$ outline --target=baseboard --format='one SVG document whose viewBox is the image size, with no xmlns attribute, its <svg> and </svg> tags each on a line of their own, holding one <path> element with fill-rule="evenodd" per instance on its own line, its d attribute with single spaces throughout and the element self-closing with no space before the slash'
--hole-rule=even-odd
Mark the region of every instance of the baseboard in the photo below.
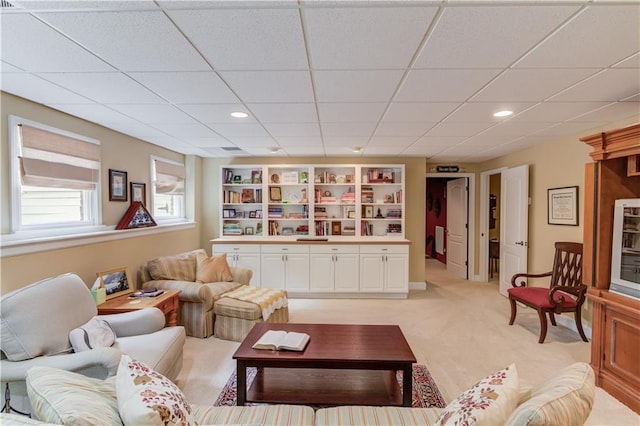
<svg viewBox="0 0 640 426">
<path fill-rule="evenodd" d="M 573 317 L 560 315 L 555 315 L 556 323 L 572 330 L 577 334 L 579 334 L 575 324 L 575 320 Z M 592 330 L 590 326 L 583 324 L 583 330 L 588 339 L 591 340 L 592 334 Z"/>
<path fill-rule="evenodd" d="M 409 290 L 426 290 L 427 288 L 427 283 L 426 281 L 424 282 L 409 282 Z"/>
</svg>

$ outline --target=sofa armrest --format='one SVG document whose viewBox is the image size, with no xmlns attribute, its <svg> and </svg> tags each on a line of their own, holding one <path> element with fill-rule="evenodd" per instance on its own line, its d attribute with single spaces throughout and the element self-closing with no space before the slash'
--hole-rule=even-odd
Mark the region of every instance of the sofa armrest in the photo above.
<svg viewBox="0 0 640 426">
<path fill-rule="evenodd" d="M 230 267 L 231 273 L 232 271 L 233 281 L 245 285 L 250 285 L 250 281 L 252 277 L 253 273 L 251 269 L 236 267 Z"/>
<path fill-rule="evenodd" d="M 213 296 L 208 288 L 199 283 L 186 281 L 164 280 L 152 280 L 143 283 L 141 288 L 149 288 L 154 287 L 165 290 L 180 290 L 179 299 L 181 301 L 196 303 L 205 303 L 213 301 Z"/>
<path fill-rule="evenodd" d="M 71 353 L 52 356 L 42 356 L 22 361 L 10 361 L 5 359 L 0 361 L 0 382 L 17 382 L 25 380 L 28 369 L 35 366 L 47 366 L 77 372 L 91 371 L 93 372 L 100 371 L 99 378 L 105 378 L 116 374 L 120 359 L 122 354 L 118 349 L 111 347 L 102 347 L 94 349 L 75 353 Z"/>
<path fill-rule="evenodd" d="M 159 308 L 151 307 L 124 313 L 104 315 L 96 316 L 99 318 L 107 321 L 115 333 L 117 337 L 123 337 L 141 335 L 153 333 L 162 329 L 165 325 L 165 317 L 163 312 Z"/>
</svg>

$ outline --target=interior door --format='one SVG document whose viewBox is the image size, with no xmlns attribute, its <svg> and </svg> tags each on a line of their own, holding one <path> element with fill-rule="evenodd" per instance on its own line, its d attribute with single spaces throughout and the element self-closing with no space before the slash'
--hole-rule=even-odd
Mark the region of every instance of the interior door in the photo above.
<svg viewBox="0 0 640 426">
<path fill-rule="evenodd" d="M 447 181 L 447 227 L 446 231 L 447 269 L 459 277 L 466 279 L 468 278 L 468 250 L 467 246 L 468 234 L 468 207 L 467 184 L 467 177 Z"/>
<path fill-rule="evenodd" d="M 507 289 L 512 287 L 510 281 L 513 275 L 520 272 L 527 272 L 528 238 L 528 204 L 529 196 L 528 192 L 529 166 L 523 165 L 503 171 L 501 175 L 501 209 L 500 216 L 501 220 L 500 239 L 500 293 L 507 297 Z"/>
</svg>

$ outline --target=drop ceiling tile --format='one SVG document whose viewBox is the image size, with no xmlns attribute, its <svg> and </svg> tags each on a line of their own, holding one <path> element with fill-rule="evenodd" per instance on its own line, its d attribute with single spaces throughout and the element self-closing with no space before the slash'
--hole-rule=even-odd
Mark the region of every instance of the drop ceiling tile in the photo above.
<svg viewBox="0 0 640 426">
<path fill-rule="evenodd" d="M 109 107 L 138 121 L 149 124 L 163 123 L 170 124 L 196 124 L 195 120 L 172 105 L 164 104 L 110 104 Z"/>
<path fill-rule="evenodd" d="M 238 98 L 220 78 L 215 72 L 150 72 L 148 73 L 128 73 L 131 77 L 170 102 L 175 104 L 218 103 L 240 103 Z"/>
<path fill-rule="evenodd" d="M 425 146 L 429 147 L 440 148 L 447 148 L 455 145 L 463 141 L 467 138 L 466 136 L 448 137 L 428 136 L 424 136 L 417 141 L 416 144 Z"/>
<path fill-rule="evenodd" d="M 439 103 L 417 102 L 392 102 L 390 105 L 383 118 L 383 122 L 416 122 L 420 121 L 437 122 L 442 120 L 458 106 L 458 103 L 446 102 Z"/>
<path fill-rule="evenodd" d="M 91 100 L 78 94 L 31 74 L 23 73 L 2 73 L 0 81 L 0 88 L 4 91 L 42 104 L 57 103 L 67 103 L 71 104 L 86 103 L 92 103 Z"/>
<path fill-rule="evenodd" d="M 393 102 L 442 102 L 465 101 L 497 75 L 500 70 L 494 69 L 470 70 L 449 69 L 436 70 L 414 69 L 408 72 L 406 79 L 400 88 Z"/>
<path fill-rule="evenodd" d="M 355 147 L 361 147 L 366 145 L 370 137 L 364 136 L 328 136 L 324 135 L 323 140 L 325 147 L 334 147 L 339 146 L 352 148 Z"/>
<path fill-rule="evenodd" d="M 619 68 L 614 69 L 608 69 L 568 89 L 549 99 L 550 101 L 557 102 L 570 101 L 568 102 L 611 101 L 617 101 L 640 92 L 640 81 L 638 69 Z"/>
<path fill-rule="evenodd" d="M 640 67 L 640 53 L 637 53 L 614 65 L 615 68 L 632 68 L 639 69 Z"/>
<path fill-rule="evenodd" d="M 344 157 L 360 157 L 364 155 L 363 152 L 354 153 L 352 148 L 343 146 L 324 146 L 324 150 L 327 156 Z"/>
<path fill-rule="evenodd" d="M 618 103 L 611 104 L 602 108 L 573 119 L 574 122 L 613 122 L 619 120 L 623 117 L 640 117 L 640 103 L 636 102 L 616 102 Z"/>
<path fill-rule="evenodd" d="M 179 105 L 179 108 L 186 113 L 205 124 L 218 123 L 241 124 L 256 123 L 257 121 L 243 104 L 239 103 L 233 103 L 229 104 L 183 104 Z M 235 111 L 244 112 L 249 114 L 249 116 L 245 118 L 236 118 L 231 116 L 230 114 Z"/>
<path fill-rule="evenodd" d="M 416 141 L 416 137 L 404 136 L 373 136 L 367 145 L 367 147 L 373 147 L 386 146 L 393 147 L 396 149 L 403 149 L 411 145 Z"/>
<path fill-rule="evenodd" d="M 330 71 L 313 71 L 316 93 L 317 102 L 388 102 L 391 98 L 403 75 L 403 70 L 334 70 Z"/>
<path fill-rule="evenodd" d="M 321 122 L 378 122 L 386 107 L 387 103 L 318 103 L 318 109 Z"/>
<path fill-rule="evenodd" d="M 310 61 L 313 69 L 371 69 L 375 68 L 394 69 L 401 69 L 408 66 L 438 8 L 417 6 L 403 8 L 388 6 L 359 8 L 337 7 L 305 8 L 302 12 L 309 47 Z"/>
<path fill-rule="evenodd" d="M 3 73 L 21 73 L 25 71 L 8 63 L 4 61 L 0 61 L 0 71 Z"/>
<path fill-rule="evenodd" d="M 98 10 L 102 11 L 107 10 L 157 10 L 157 6 L 154 1 L 150 0 L 123 1 L 113 0 L 106 1 L 102 0 L 93 1 L 89 0 L 84 0 L 80 1 L 74 0 L 50 1 L 44 0 L 12 0 L 12 3 L 18 4 L 25 9 L 33 11 L 75 11 L 80 10 L 87 11 Z"/>
<path fill-rule="evenodd" d="M 228 138 L 241 137 L 266 137 L 269 135 L 264 128 L 258 123 L 214 123 L 207 126 L 211 128 L 224 137 Z"/>
<path fill-rule="evenodd" d="M 298 9 L 264 8 L 257 9 L 235 8 L 231 9 L 170 11 L 169 15 L 196 47 L 216 70 L 270 70 L 295 69 L 302 70 L 307 68 L 307 58 Z"/>
<path fill-rule="evenodd" d="M 235 92 L 244 103 L 277 103 L 288 102 L 301 103 L 313 101 L 313 96 L 310 77 L 308 72 L 304 71 L 229 71 L 221 73 L 222 78 L 226 81 L 233 87 Z"/>
<path fill-rule="evenodd" d="M 425 136 L 432 137 L 468 137 L 487 129 L 494 124 L 488 123 L 453 123 L 443 122 L 432 128 Z"/>
<path fill-rule="evenodd" d="M 67 113 L 83 119 L 109 127 L 110 125 L 120 123 L 130 123 L 136 121 L 131 118 L 101 104 L 61 104 L 54 103 L 46 105 L 50 107 Z"/>
<path fill-rule="evenodd" d="M 157 2 L 160 7 L 165 10 L 211 9 L 217 9 L 233 7 L 236 8 L 244 8 L 263 7 L 267 8 L 280 7 L 298 7 L 298 0 L 243 0 L 240 2 L 237 0 L 216 0 L 215 2 L 210 0 L 191 0 L 187 1 L 181 0 L 158 0 Z"/>
<path fill-rule="evenodd" d="M 320 137 L 320 129 L 318 123 L 270 123 L 264 125 L 268 132 L 279 140 L 280 137 Z"/>
<path fill-rule="evenodd" d="M 164 103 L 164 101 L 144 87 L 129 78 L 125 75 L 120 73 L 44 73 L 38 75 L 41 77 L 95 101 L 101 103 L 109 104 L 122 103 Z"/>
<path fill-rule="evenodd" d="M 246 105 L 253 113 L 260 122 L 265 123 L 293 123 L 300 122 L 307 123 L 316 121 L 318 120 L 315 104 L 311 103 L 280 103 L 276 104 L 270 103 L 258 104 L 250 103 Z"/>
<path fill-rule="evenodd" d="M 577 141 L 579 137 L 580 137 L 599 132 L 602 128 L 602 126 L 606 126 L 606 122 L 583 122 L 571 121 L 573 122 L 561 123 L 535 133 L 533 136 L 552 136 L 556 137 L 561 136 L 575 136 Z"/>
<path fill-rule="evenodd" d="M 307 136 L 293 137 L 277 136 L 276 140 L 279 146 L 286 147 L 300 147 L 311 146 L 322 145 L 322 137 L 311 137 Z"/>
<path fill-rule="evenodd" d="M 636 53 L 640 50 L 640 5 L 608 5 L 607 7 L 589 6 L 521 60 L 516 66 L 521 67 L 565 68 L 594 67 L 607 67 Z"/>
<path fill-rule="evenodd" d="M 424 157 L 430 157 L 444 151 L 440 148 L 432 148 L 424 146 L 417 145 L 413 145 L 404 150 L 402 154 L 408 156 L 417 157 L 415 156 Z"/>
<path fill-rule="evenodd" d="M 505 67 L 511 64 L 570 16 L 578 10 L 577 6 L 538 5 L 534 6 L 494 5 L 490 7 L 479 7 L 467 6 L 446 8 L 437 23 L 425 46 L 416 61 L 414 68 L 486 68 Z"/>
<path fill-rule="evenodd" d="M 0 29 L 2 37 L 2 59 L 7 62 L 27 71 L 36 72 L 66 72 L 73 71 L 88 72 L 115 71 L 112 67 L 80 46 L 43 23 L 31 15 L 16 13 L 1 13 L 0 18 Z"/>
<path fill-rule="evenodd" d="M 499 123 L 509 118 L 507 117 L 494 117 L 493 113 L 503 110 L 510 110 L 516 113 L 523 111 L 535 104 L 532 102 L 527 103 L 507 102 L 488 102 L 484 103 L 468 102 L 463 105 L 445 119 L 445 123 L 474 123 L 472 122 L 492 124 Z"/>
<path fill-rule="evenodd" d="M 200 148 L 207 148 L 226 147 L 230 145 L 230 143 L 227 139 L 220 137 L 208 137 L 206 138 L 190 138 L 189 143 L 195 147 Z"/>
<path fill-rule="evenodd" d="M 376 126 L 376 122 L 366 123 L 357 123 L 353 122 L 345 123 L 330 123 L 325 122 L 321 123 L 322 133 L 326 141 L 328 137 L 356 137 L 360 138 L 364 137 L 368 138 L 373 132 Z"/>
<path fill-rule="evenodd" d="M 195 124 L 154 124 L 154 127 L 161 131 L 177 138 L 185 139 L 194 138 L 216 138 L 220 136 L 212 130 L 205 126 L 199 123 Z"/>
<path fill-rule="evenodd" d="M 310 146 L 306 147 L 288 147 L 285 149 L 287 154 L 290 156 L 315 156 L 313 157 L 325 156 L 325 149 L 321 146 Z"/>
<path fill-rule="evenodd" d="M 609 103 L 604 102 L 544 102 L 536 105 L 514 116 L 510 121 L 519 122 L 562 122 L 602 107 Z"/>
<path fill-rule="evenodd" d="M 582 69 L 511 69 L 502 74 L 473 97 L 470 101 L 477 102 L 503 101 L 520 102 L 542 101 L 560 91 L 565 89 L 598 72 L 598 69 L 580 68 Z"/>
<path fill-rule="evenodd" d="M 363 156 L 374 156 L 372 157 L 381 156 L 386 156 L 393 157 L 400 156 L 403 150 L 397 148 L 393 146 L 366 146 L 363 151 Z"/>
<path fill-rule="evenodd" d="M 122 71 L 191 71 L 210 70 L 209 66 L 162 11 L 128 11 L 126 12 L 63 13 L 47 13 L 42 15 L 45 20 L 90 51 Z"/>
<path fill-rule="evenodd" d="M 251 148 L 262 147 L 262 148 L 269 147 L 269 148 L 277 146 L 274 140 L 270 137 L 237 137 L 227 138 L 234 144 L 243 149 L 247 148 Z"/>
<path fill-rule="evenodd" d="M 498 136 L 485 133 L 481 133 L 483 134 L 476 135 L 463 141 L 462 143 L 454 145 L 456 147 L 464 147 L 469 149 L 468 153 L 476 152 L 479 147 L 483 149 L 487 149 L 504 144 L 517 138 L 513 136 Z M 448 149 L 452 147 L 448 147 L 446 152 L 451 152 Z"/>
<path fill-rule="evenodd" d="M 374 137 L 390 137 L 394 136 L 409 137 L 413 137 L 414 140 L 424 134 L 428 130 L 433 127 L 436 123 L 424 122 L 405 122 L 403 123 L 380 123 L 377 128 L 374 134 Z"/>
<path fill-rule="evenodd" d="M 550 127 L 555 123 L 547 122 L 513 122 L 509 120 L 496 125 L 482 133 L 483 136 L 486 135 L 499 138 L 506 137 L 512 139 L 535 133 Z"/>
</svg>

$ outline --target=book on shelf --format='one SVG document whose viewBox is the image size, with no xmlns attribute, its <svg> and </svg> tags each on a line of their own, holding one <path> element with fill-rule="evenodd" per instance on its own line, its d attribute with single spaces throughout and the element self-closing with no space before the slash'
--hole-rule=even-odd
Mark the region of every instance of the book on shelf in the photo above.
<svg viewBox="0 0 640 426">
<path fill-rule="evenodd" d="M 252 347 L 253 349 L 272 350 L 280 350 L 303 351 L 310 340 L 310 336 L 306 333 L 292 332 L 288 332 L 281 330 L 267 330 Z"/>
<path fill-rule="evenodd" d="M 139 290 L 133 293 L 128 297 L 132 298 L 152 297 L 156 297 L 164 293 L 164 290 L 153 287 L 153 288 Z"/>
</svg>

